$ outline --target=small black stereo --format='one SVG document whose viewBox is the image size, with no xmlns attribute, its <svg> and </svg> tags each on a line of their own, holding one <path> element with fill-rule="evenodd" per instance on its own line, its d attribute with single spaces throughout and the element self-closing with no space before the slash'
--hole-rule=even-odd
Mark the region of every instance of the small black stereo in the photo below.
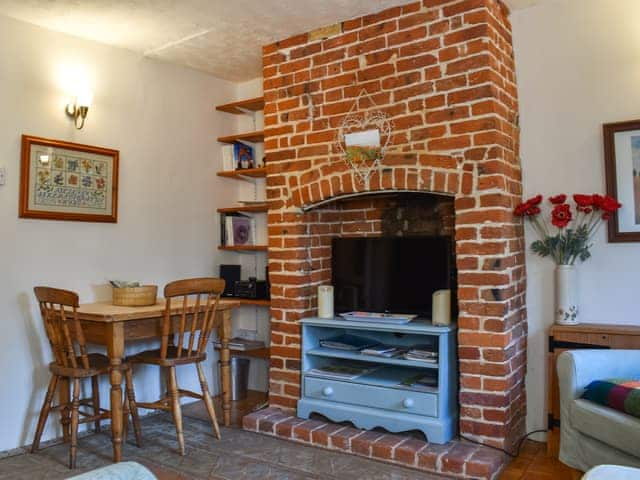
<svg viewBox="0 0 640 480">
<path fill-rule="evenodd" d="M 234 297 L 256 299 L 268 299 L 269 295 L 267 282 L 263 280 L 259 281 L 254 277 L 250 277 L 249 280 L 237 281 L 235 282 L 234 293 Z"/>
<path fill-rule="evenodd" d="M 225 280 L 225 289 L 222 295 L 226 297 L 230 297 L 234 296 L 235 283 L 240 280 L 241 276 L 241 265 L 230 265 L 220 264 L 220 272 L 219 277 Z"/>
</svg>

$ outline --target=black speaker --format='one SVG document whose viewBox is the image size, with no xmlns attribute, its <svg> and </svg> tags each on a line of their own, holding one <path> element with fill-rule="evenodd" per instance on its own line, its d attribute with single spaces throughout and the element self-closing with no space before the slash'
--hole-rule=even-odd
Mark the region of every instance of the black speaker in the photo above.
<svg viewBox="0 0 640 480">
<path fill-rule="evenodd" d="M 240 280 L 241 276 L 241 265 L 228 265 L 220 264 L 220 270 L 219 277 L 225 280 L 225 289 L 222 295 L 223 296 L 231 297 L 234 296 L 234 291 L 236 282 Z"/>
</svg>

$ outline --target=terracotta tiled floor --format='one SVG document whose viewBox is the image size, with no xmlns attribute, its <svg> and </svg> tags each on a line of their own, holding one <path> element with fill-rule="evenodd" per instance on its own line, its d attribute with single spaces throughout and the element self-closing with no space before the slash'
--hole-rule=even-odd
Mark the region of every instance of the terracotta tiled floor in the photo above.
<svg viewBox="0 0 640 480">
<path fill-rule="evenodd" d="M 573 480 L 581 477 L 582 473 L 568 467 L 563 464 L 558 460 L 546 456 L 546 444 L 537 442 L 527 441 L 523 446 L 519 456 L 511 461 L 507 466 L 499 478 L 499 480 Z"/>
</svg>

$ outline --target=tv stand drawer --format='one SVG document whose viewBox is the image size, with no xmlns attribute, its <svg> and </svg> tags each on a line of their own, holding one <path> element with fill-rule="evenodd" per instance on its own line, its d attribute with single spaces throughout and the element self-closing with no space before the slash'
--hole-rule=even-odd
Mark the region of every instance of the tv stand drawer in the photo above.
<svg viewBox="0 0 640 480">
<path fill-rule="evenodd" d="M 303 395 L 307 397 L 321 400 L 362 406 L 435 417 L 438 413 L 438 394 L 414 391 L 402 389 L 388 388 L 331 379 L 304 376 L 304 390 Z"/>
</svg>

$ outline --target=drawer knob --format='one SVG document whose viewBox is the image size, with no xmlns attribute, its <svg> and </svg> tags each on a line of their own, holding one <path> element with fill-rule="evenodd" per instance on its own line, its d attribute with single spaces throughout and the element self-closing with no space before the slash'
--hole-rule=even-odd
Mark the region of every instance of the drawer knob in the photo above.
<svg viewBox="0 0 640 480">
<path fill-rule="evenodd" d="M 322 391 L 323 396 L 327 396 L 328 397 L 333 395 L 334 391 L 332 387 L 328 386 L 327 386 L 323 388 Z"/>
<path fill-rule="evenodd" d="M 407 398 L 403 400 L 403 406 L 406 408 L 412 408 L 414 405 L 414 400 L 411 398 Z"/>
</svg>

